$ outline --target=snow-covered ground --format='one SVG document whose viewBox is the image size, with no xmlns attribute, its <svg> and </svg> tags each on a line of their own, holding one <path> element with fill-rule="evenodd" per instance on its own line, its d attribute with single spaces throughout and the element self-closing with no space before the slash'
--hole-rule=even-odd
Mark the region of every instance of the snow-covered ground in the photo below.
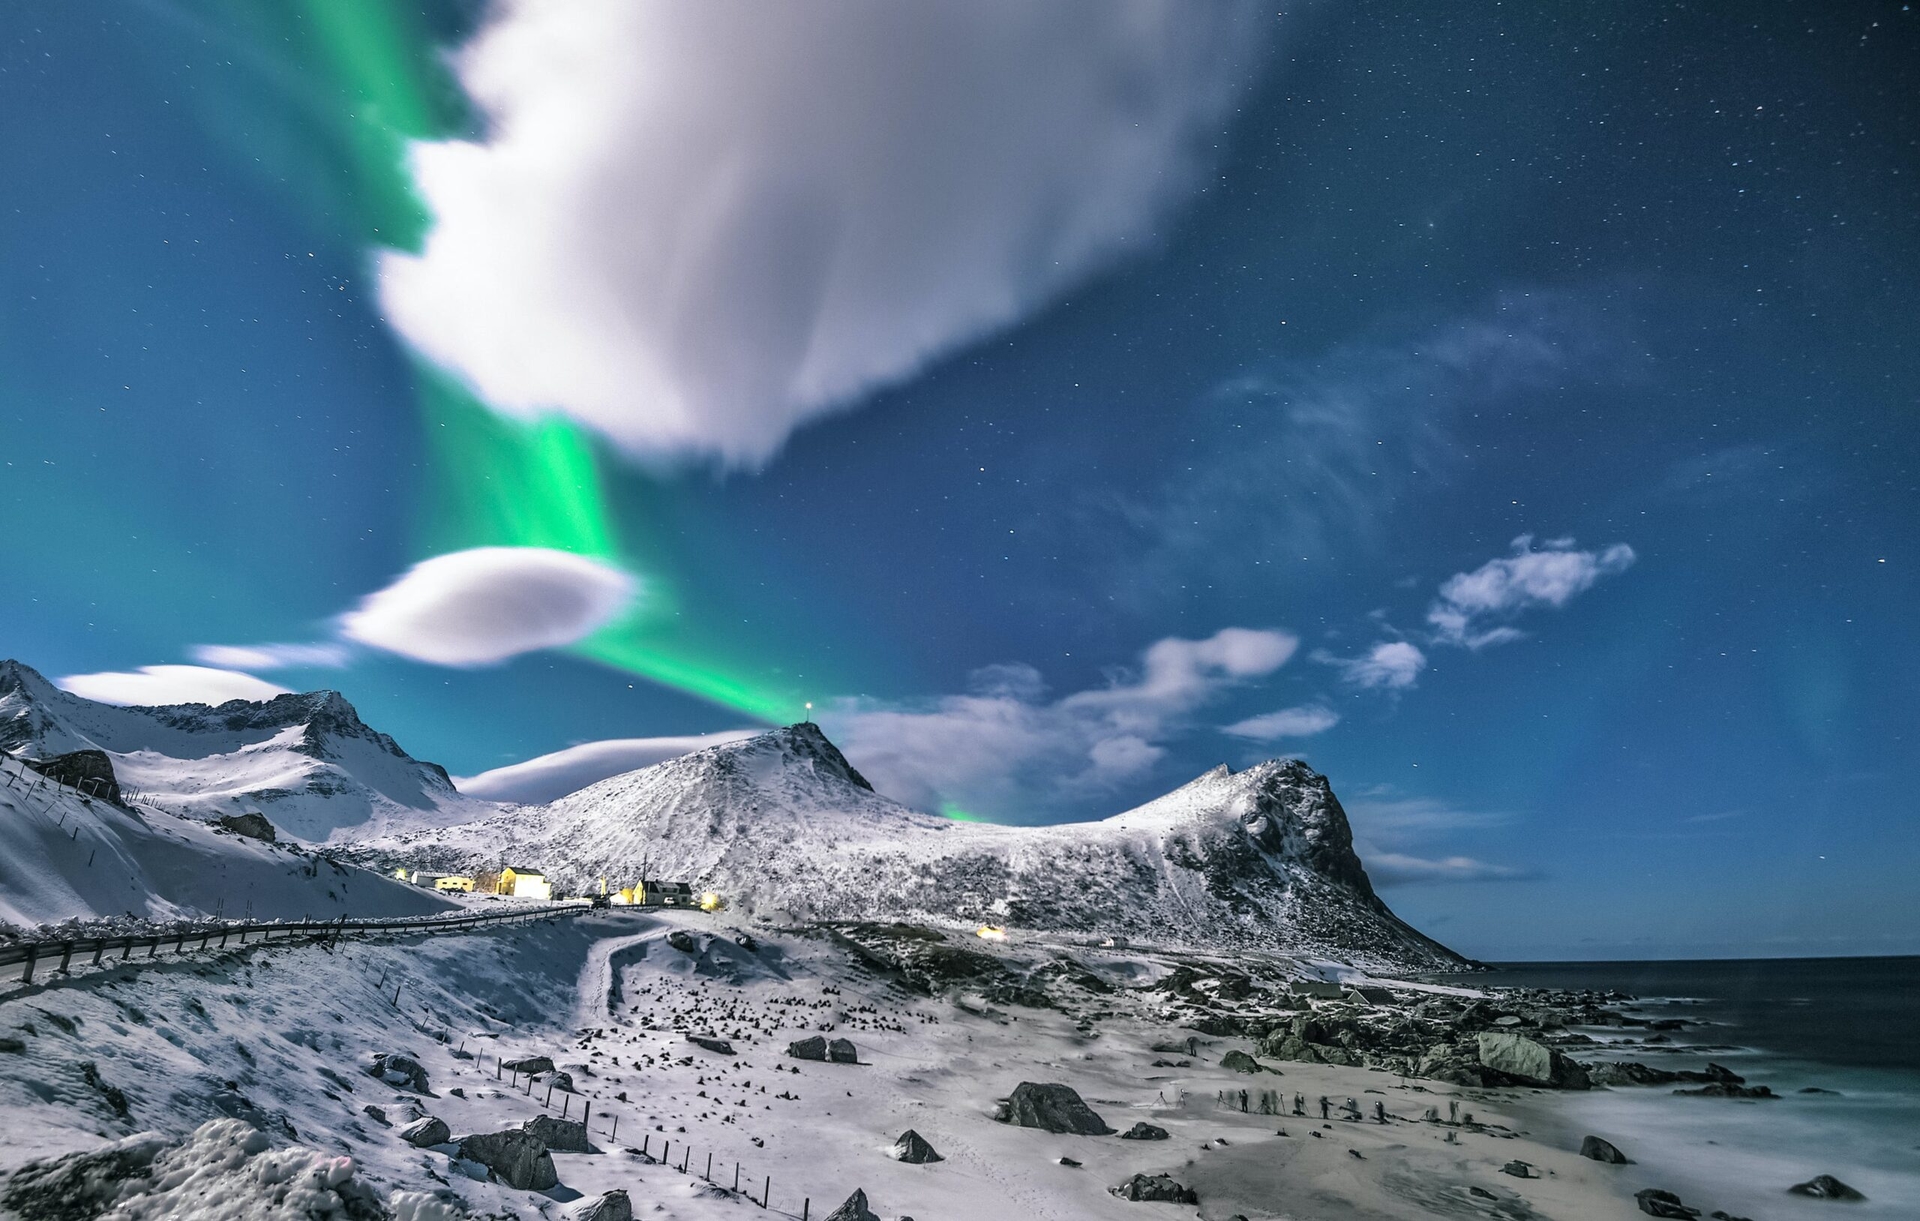
<svg viewBox="0 0 1920 1221">
<path fill-rule="evenodd" d="M 1 998 L 0 1084 L 0 1171 L 155 1129 L 177 1142 L 212 1118 L 241 1117 L 287 1154 L 256 1175 L 234 1129 L 210 1130 L 176 1157 L 185 1165 L 223 1164 L 220 1190 L 252 1200 L 292 1177 L 366 1199 L 424 1221 L 430 1195 L 444 1214 L 555 1218 L 609 1189 L 628 1191 L 639 1217 L 699 1219 L 767 1216 L 753 1201 L 771 1179 L 771 1213 L 822 1217 L 859 1187 L 883 1218 L 1085 1218 L 1194 1216 L 1191 1206 L 1118 1202 L 1106 1189 L 1136 1173 L 1168 1173 L 1201 1193 L 1200 1217 L 1499 1215 L 1508 1218 L 1625 1215 L 1631 1204 L 1606 1167 L 1491 1129 L 1446 1136 L 1416 1117 L 1447 1094 L 1365 1070 L 1301 1064 L 1249 1076 L 1227 1070 L 1220 1058 L 1252 1044 L 1174 1026 L 1152 984 L 1174 964 L 1162 954 L 1088 951 L 1067 970 L 1049 968 L 1074 952 L 1059 942 L 938 943 L 910 930 L 880 931 L 924 947 L 988 954 L 1047 990 L 1048 1003 L 1006 1004 L 961 982 L 925 990 L 872 966 L 833 928 L 745 926 L 726 916 L 609 913 L 461 936 L 217 953 L 134 973 L 114 969 Z M 454 1137 L 509 1127 L 591 1101 L 593 1153 L 553 1153 L 560 1186 L 539 1193 L 476 1180 L 450 1144 L 417 1150 L 396 1129 L 421 1113 L 444 1119 Z M 994 1105 L 1023 1081 L 1067 1083 L 1115 1130 L 1145 1120 L 1171 1134 L 1164 1142 L 1054 1134 L 995 1122 Z M 1222 1090 L 1380 1099 L 1394 1118 L 1385 1124 L 1307 1121 L 1220 1106 Z M 790 1041 L 817 1033 L 855 1042 L 861 1064 L 801 1061 L 784 1054 Z M 427 1072 L 424 1092 L 367 1075 L 374 1052 L 409 1053 Z M 551 1077 L 497 1076 L 500 1058 L 549 1055 L 580 1091 L 547 1090 Z M 911 1127 L 945 1159 L 925 1166 L 895 1162 L 888 1148 Z M 1497 1171 L 1514 1156 L 1543 1167 L 1546 1177 L 1518 1181 Z M 731 1040 L 731 1056 L 688 1042 L 689 1033 Z M 1199 1054 L 1154 1050 L 1194 1038 Z M 1497 1106 L 1468 1099 L 1490 1121 Z"/>
</svg>

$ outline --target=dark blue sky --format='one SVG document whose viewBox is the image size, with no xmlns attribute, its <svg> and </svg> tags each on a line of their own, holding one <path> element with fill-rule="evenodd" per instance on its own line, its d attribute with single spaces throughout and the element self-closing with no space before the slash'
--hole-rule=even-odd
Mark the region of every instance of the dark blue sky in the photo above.
<svg viewBox="0 0 1920 1221">
<path fill-rule="evenodd" d="M 1325 3 L 1287 14 L 1269 33 L 1267 59 L 1220 128 L 1217 164 L 1132 257 L 1065 287 L 1018 321 L 799 431 L 761 471 L 597 459 L 612 520 L 670 562 L 685 612 L 752 680 L 796 684 L 858 743 L 954 711 L 954 693 L 991 690 L 1071 737 L 1073 694 L 1135 684 L 1148 646 L 1237 626 L 1296 634 L 1293 659 L 1155 710 L 1146 761 L 1073 785 L 1037 780 L 1020 766 L 934 786 L 938 798 L 991 817 L 1030 821 L 1110 814 L 1212 766 L 1295 751 L 1333 778 L 1399 912 L 1469 955 L 1515 957 L 1917 952 L 1920 551 L 1920 307 L 1920 18 L 1900 4 L 1465 6 Z M 195 645 L 305 640 L 430 551 L 432 456 L 414 367 L 375 297 L 366 229 L 327 163 L 324 90 L 306 95 L 213 34 L 221 7 L 58 5 L 0 17 L 0 135 L 12 173 L 0 180 L 1 650 L 57 676 L 191 661 Z M 747 724 L 740 712 L 571 653 L 529 652 L 497 666 L 448 668 L 363 650 L 344 667 L 266 674 L 281 686 L 337 686 L 413 752 L 467 774 L 585 740 L 697 732 Z M 1510 554 L 1521 535 L 1578 555 L 1625 543 L 1634 558 L 1555 604 L 1494 610 L 1524 637 L 1475 649 L 1448 644 L 1428 617 L 1444 581 Z M 1409 684 L 1364 686 L 1341 664 L 1391 640 L 1415 645 L 1426 663 Z M 1252 741 L 1219 727 L 1283 708 L 1325 708 L 1338 722 L 1306 737 Z M 1008 663 L 1034 667 L 1006 687 L 969 676 Z M 461 14 L 425 24 L 453 38 Z"/>
</svg>

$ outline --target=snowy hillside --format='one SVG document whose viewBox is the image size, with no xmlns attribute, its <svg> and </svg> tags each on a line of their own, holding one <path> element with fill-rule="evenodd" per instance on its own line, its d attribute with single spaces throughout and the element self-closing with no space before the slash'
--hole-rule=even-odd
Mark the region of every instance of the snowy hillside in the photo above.
<svg viewBox="0 0 1920 1221">
<path fill-rule="evenodd" d="M 149 805 L 202 819 L 259 810 L 282 833 L 315 843 L 396 823 L 408 825 L 468 821 L 498 808 L 458 794 L 442 767 L 410 758 L 390 737 L 365 726 L 349 703 L 335 691 L 290 694 L 259 702 L 231 701 L 216 707 L 200 704 L 145 708 L 104 705 L 60 690 L 27 665 L 0 660 L 0 748 L 13 754 L 43 758 L 86 748 L 105 750 L 120 786 L 140 791 Z"/>
<path fill-rule="evenodd" d="M 10 762 L 0 762 L 0 923 L 22 928 L 67 920 L 124 917 L 163 921 L 223 915 L 229 918 L 288 919 L 304 917 L 421 915 L 444 910 L 451 904 L 429 892 L 292 847 L 243 838 L 194 819 L 87 798 L 38 780 L 37 774 Z"/>
<path fill-rule="evenodd" d="M 1101 822 L 1039 827 L 1009 827 L 955 822 L 916 812 L 876 793 L 815 725 L 803 724 L 708 749 L 602 782 L 546 806 L 514 808 L 469 826 L 396 831 L 368 841 L 386 858 L 432 867 L 496 868 L 505 860 L 541 868 L 567 889 L 585 889 L 604 876 L 617 886 L 649 875 L 698 881 L 741 905 L 822 919 L 878 917 L 1004 923 L 1018 927 L 1220 948 L 1265 948 L 1330 956 L 1390 968 L 1454 966 L 1462 960 L 1401 922 L 1376 896 L 1352 847 L 1347 820 L 1326 779 L 1297 761 L 1272 761 L 1236 773 L 1220 767 L 1152 803 Z"/>
</svg>

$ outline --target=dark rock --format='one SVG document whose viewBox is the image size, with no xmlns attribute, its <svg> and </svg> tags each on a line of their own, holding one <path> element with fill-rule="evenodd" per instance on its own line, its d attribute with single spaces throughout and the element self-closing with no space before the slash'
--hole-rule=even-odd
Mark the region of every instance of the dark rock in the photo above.
<svg viewBox="0 0 1920 1221">
<path fill-rule="evenodd" d="M 572 1073 L 565 1070 L 555 1070 L 544 1079 L 553 1087 L 568 1093 L 578 1093 Z"/>
<path fill-rule="evenodd" d="M 588 1134 L 584 1123 L 547 1115 L 539 1115 L 522 1123 L 522 1129 L 540 1139 L 548 1149 L 564 1152 L 590 1153 L 595 1151 L 588 1138 Z"/>
<path fill-rule="evenodd" d="M 41 1221 L 91 1221 L 146 1183 L 154 1158 L 168 1146 L 165 1138 L 156 1133 L 141 1133 L 89 1151 L 26 1162 L 9 1175 L 0 1189 L 0 1205 L 9 1215 Z M 265 1136 L 259 1136 L 260 1147 L 265 1147 Z"/>
<path fill-rule="evenodd" d="M 256 811 L 235 815 L 228 815 L 215 820 L 217 825 L 244 837 L 252 838 L 272 843 L 277 841 L 276 830 L 263 814 Z"/>
<path fill-rule="evenodd" d="M 820 1061 L 827 1061 L 827 1040 L 822 1036 L 815 1035 L 790 1043 L 787 1054 L 792 1057 L 805 1060 Z"/>
<path fill-rule="evenodd" d="M 757 953 L 759 948 L 759 942 L 749 934 L 741 933 L 735 937 L 735 943 L 749 952 Z"/>
<path fill-rule="evenodd" d="M 497 1179 L 516 1189 L 541 1191 L 556 1185 L 558 1180 L 552 1159 L 545 1143 L 528 1130 L 510 1130 L 464 1137 L 459 1146 L 459 1156 L 486 1166 Z"/>
<path fill-rule="evenodd" d="M 1021 1082 L 996 1116 L 1001 1122 L 1058 1133 L 1089 1135 L 1107 1135 L 1115 1131 L 1086 1105 L 1076 1091 L 1063 1084 Z"/>
<path fill-rule="evenodd" d="M 18 761 L 50 779 L 86 794 L 101 797 L 116 804 L 121 803 L 122 795 L 110 759 L 103 750 L 89 748 L 58 755 L 43 760 L 23 759 Z"/>
<path fill-rule="evenodd" d="M 871 1211 L 865 1191 L 856 1189 L 846 1201 L 826 1217 L 824 1221 L 880 1221 L 879 1217 Z"/>
<path fill-rule="evenodd" d="M 511 1072 L 533 1074 L 551 1073 L 556 1070 L 554 1062 L 548 1056 L 533 1056 L 505 1062 L 500 1066 Z"/>
<path fill-rule="evenodd" d="M 633 1211 L 627 1191 L 615 1189 L 589 1201 L 573 1213 L 573 1221 L 633 1221 Z"/>
<path fill-rule="evenodd" d="M 1752 1221 L 1751 1218 L 1742 1217 L 1731 1214 L 1723 1210 L 1716 1210 L 1708 1215 L 1715 1221 Z"/>
<path fill-rule="evenodd" d="M 1624 1085 L 1655 1085 L 1670 1084 L 1685 1079 L 1675 1072 L 1654 1068 L 1638 1062 L 1599 1062 L 1588 1067 L 1589 1081 L 1595 1085 L 1611 1086 Z"/>
<path fill-rule="evenodd" d="M 858 1064 L 859 1060 L 856 1047 L 850 1040 L 843 1038 L 837 1038 L 830 1041 L 827 1048 L 828 1058 L 833 1063 Z"/>
<path fill-rule="evenodd" d="M 1749 1086 L 1719 1082 L 1713 1082 L 1696 1089 L 1684 1089 L 1672 1091 L 1677 1095 L 1750 1099 L 1775 1099 L 1779 1097 L 1768 1086 Z"/>
<path fill-rule="evenodd" d="M 895 1160 L 909 1164 L 925 1164 L 944 1160 L 923 1137 L 910 1128 L 896 1140 L 892 1150 Z"/>
<path fill-rule="evenodd" d="M 1181 1184 L 1165 1174 L 1150 1176 L 1136 1172 L 1128 1181 L 1108 1189 L 1111 1194 L 1121 1199 L 1138 1202 L 1167 1202 L 1179 1204 L 1199 1204 L 1198 1196 L 1192 1189 Z"/>
<path fill-rule="evenodd" d="M 1830 1175 L 1821 1174 L 1806 1182 L 1795 1185 L 1787 1189 L 1789 1193 L 1814 1198 L 1844 1201 L 1863 1201 L 1868 1198 L 1862 1193 Z"/>
<path fill-rule="evenodd" d="M 728 1040 L 707 1036 L 688 1034 L 686 1037 L 687 1041 L 707 1050 L 724 1055 L 735 1055 L 734 1049 Z"/>
<path fill-rule="evenodd" d="M 1700 1215 L 1700 1209 L 1685 1206 L 1678 1196 L 1665 1190 L 1649 1188 L 1634 1193 L 1636 1201 L 1642 1213 L 1659 1218 L 1673 1218 L 1679 1221 L 1687 1221 Z"/>
<path fill-rule="evenodd" d="M 26 1044 L 20 1039 L 9 1037 L 0 1037 L 0 1053 L 20 1054 L 26 1050 Z"/>
<path fill-rule="evenodd" d="M 383 1127 L 392 1127 L 391 1123 L 388 1119 L 383 1108 L 372 1104 L 363 1106 L 363 1113 Z"/>
<path fill-rule="evenodd" d="M 1540 1177 L 1532 1165 L 1522 1160 L 1515 1159 L 1508 1162 L 1501 1168 L 1501 1172 L 1516 1177 L 1526 1179 Z"/>
<path fill-rule="evenodd" d="M 1467 1188 L 1468 1193 L 1477 1198 L 1491 1200 L 1497 1200 L 1498 1196 L 1493 1192 L 1476 1185 L 1469 1185 Z"/>
<path fill-rule="evenodd" d="M 1632 1164 L 1632 1160 L 1611 1143 L 1597 1136 L 1587 1135 L 1583 1139 L 1579 1152 L 1581 1156 L 1604 1163 L 1621 1165 Z"/>
<path fill-rule="evenodd" d="M 1800 1089 L 1797 1093 L 1807 1095 L 1841 1096 L 1840 1091 L 1819 1087 L 1808 1086 Z M 1 1044 L 9 1040 L 0 1040 Z M 0 1050 L 6 1050 L 3 1046 Z"/>
<path fill-rule="evenodd" d="M 374 1055 L 372 1063 L 367 1070 L 368 1075 L 375 1077 L 390 1085 L 405 1088 L 421 1094 L 429 1093 L 429 1084 L 426 1072 L 416 1059 L 405 1053 L 395 1052 L 381 1052 Z"/>
<path fill-rule="evenodd" d="M 1257 1074 L 1266 1070 L 1250 1054 L 1237 1050 L 1232 1050 L 1227 1052 L 1221 1061 L 1221 1067 L 1228 1070 L 1248 1074 Z"/>
<path fill-rule="evenodd" d="M 1164 1129 L 1141 1120 L 1121 1134 L 1119 1138 L 1125 1140 L 1169 1140 L 1169 1133 Z"/>
<path fill-rule="evenodd" d="M 698 946 L 693 937 L 687 932 L 683 930 L 675 930 L 669 934 L 666 940 L 671 947 L 684 953 L 693 954 L 698 951 Z"/>
<path fill-rule="evenodd" d="M 425 1148 L 448 1143 L 451 1139 L 451 1131 L 443 1120 L 429 1115 L 416 1120 L 401 1128 L 398 1133 L 400 1138 L 413 1146 Z"/>
<path fill-rule="evenodd" d="M 1063 1155 L 1057 1159 L 1057 1164 L 1069 1168 L 1081 1168 L 1083 1164 L 1077 1160 Z"/>
</svg>

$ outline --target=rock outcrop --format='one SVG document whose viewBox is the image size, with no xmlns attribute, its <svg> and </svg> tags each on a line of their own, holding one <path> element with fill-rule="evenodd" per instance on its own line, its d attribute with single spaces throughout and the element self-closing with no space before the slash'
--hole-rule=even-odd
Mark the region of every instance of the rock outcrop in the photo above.
<svg viewBox="0 0 1920 1221">
<path fill-rule="evenodd" d="M 1139 1202 L 1163 1202 L 1179 1204 L 1199 1204 L 1199 1199 L 1195 1191 L 1164 1174 L 1148 1176 L 1137 1172 L 1128 1180 L 1109 1189 L 1109 1193 L 1121 1199 Z"/>
<path fill-rule="evenodd" d="M 1064 1084 L 1021 1082 L 995 1116 L 1002 1122 L 1056 1133 L 1086 1135 L 1108 1135 L 1114 1131 L 1103 1119 L 1089 1108 L 1077 1092 Z"/>
<path fill-rule="evenodd" d="M 467 1136 L 459 1143 L 459 1157 L 482 1164 L 500 1181 L 516 1189 L 542 1191 L 558 1184 L 557 1174 L 548 1148 L 538 1136 L 522 1129 L 509 1129 L 497 1132 Z"/>
</svg>

